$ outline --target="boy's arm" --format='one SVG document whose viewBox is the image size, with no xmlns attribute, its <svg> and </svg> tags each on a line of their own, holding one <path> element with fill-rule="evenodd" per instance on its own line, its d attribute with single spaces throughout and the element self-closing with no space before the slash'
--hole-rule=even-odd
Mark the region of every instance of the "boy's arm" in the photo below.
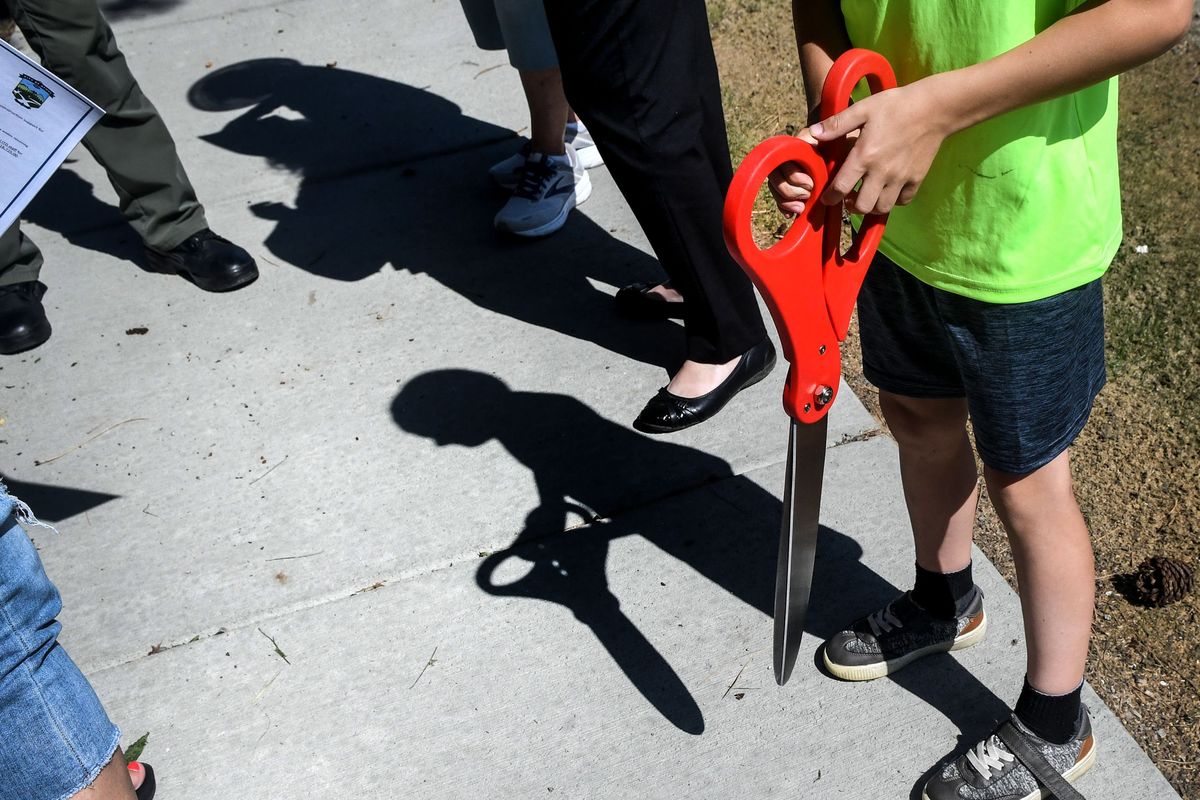
<svg viewBox="0 0 1200 800">
<path fill-rule="evenodd" d="M 1024 44 L 994 58 L 969 67 L 935 75 L 861 100 L 845 111 L 810 127 L 810 134 L 824 142 L 858 131 L 859 139 L 821 199 L 832 205 L 850 196 L 850 208 L 857 213 L 887 213 L 894 205 L 910 203 L 924 178 L 943 140 L 953 133 L 1009 111 L 1078 90 L 1156 57 L 1186 33 L 1193 10 L 1192 0 L 1090 0 Z M 808 194 L 790 182 L 772 187 L 785 210 L 797 210 Z M 857 194 L 852 190 L 861 181 Z"/>
<path fill-rule="evenodd" d="M 822 88 L 829 70 L 837 57 L 851 48 L 840 9 L 840 0 L 793 0 L 792 7 L 795 32 L 803 80 L 809 111 L 808 118 L 811 123 L 821 118 L 815 114 L 819 111 Z"/>
<path fill-rule="evenodd" d="M 825 79 L 835 59 L 851 47 L 840 8 L 840 0 L 792 0 L 793 20 L 802 76 L 807 102 L 807 120 L 810 124 L 821 119 L 820 100 Z M 797 164 L 789 162 L 776 169 L 767 183 L 782 211 L 791 214 L 800 213 L 813 188 L 811 177 L 801 171 Z M 819 144 L 806 127 L 796 135 L 812 144 Z"/>
</svg>

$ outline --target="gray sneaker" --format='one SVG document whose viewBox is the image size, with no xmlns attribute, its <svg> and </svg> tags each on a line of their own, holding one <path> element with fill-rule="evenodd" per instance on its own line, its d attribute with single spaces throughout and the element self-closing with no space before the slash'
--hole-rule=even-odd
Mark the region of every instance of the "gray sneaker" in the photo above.
<svg viewBox="0 0 1200 800">
<path fill-rule="evenodd" d="M 587 199 L 591 191 L 591 182 L 586 172 L 580 164 L 572 148 L 567 147 L 564 156 L 550 156 L 539 153 L 531 153 L 525 164 L 521 179 L 512 196 L 495 217 L 494 224 L 498 231 L 523 237 L 537 237 L 549 235 L 562 227 L 571 209 Z"/>
<path fill-rule="evenodd" d="M 914 602 L 910 593 L 906 593 L 874 613 L 853 623 L 850 629 L 838 633 L 826 642 L 823 657 L 826 668 L 835 676 L 844 680 L 859 681 L 883 677 L 926 655 L 964 649 L 982 641 L 986 633 L 987 621 L 984 611 L 982 592 L 977 585 L 962 603 L 963 611 L 954 619 L 947 620 L 934 617 Z"/>
<path fill-rule="evenodd" d="M 564 135 L 564 143 L 575 150 L 580 165 L 585 169 L 591 169 L 603 165 L 603 160 L 588 129 L 580 122 L 577 126 L 568 126 Z M 526 161 L 531 151 L 530 143 L 526 142 L 519 151 L 495 164 L 489 170 L 489 176 L 500 186 L 507 189 L 515 189 L 521 180 Z"/>
<path fill-rule="evenodd" d="M 995 732 L 973 747 L 965 754 L 949 763 L 927 783 L 922 795 L 923 800 L 1044 800 L 1051 797 L 1060 800 L 1082 800 L 1082 795 L 1070 786 L 1093 765 L 1096 759 L 1096 747 L 1086 707 L 1082 707 L 1074 736 L 1065 744 L 1054 744 L 1037 737 L 1014 716 L 1000 725 Z"/>
</svg>

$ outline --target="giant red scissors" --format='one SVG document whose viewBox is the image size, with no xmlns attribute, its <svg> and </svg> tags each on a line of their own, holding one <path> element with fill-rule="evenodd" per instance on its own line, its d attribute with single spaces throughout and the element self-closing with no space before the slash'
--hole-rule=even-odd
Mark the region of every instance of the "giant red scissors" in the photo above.
<svg viewBox="0 0 1200 800">
<path fill-rule="evenodd" d="M 792 136 L 776 136 L 761 143 L 746 156 L 733 178 L 724 206 L 724 234 L 729 250 L 763 295 L 776 327 L 789 368 L 783 394 L 784 410 L 791 416 L 774 613 L 774 670 L 778 684 L 787 682 L 797 658 L 810 594 L 817 537 L 825 455 L 828 413 L 837 396 L 841 371 L 840 343 L 845 339 L 857 294 L 883 234 L 887 215 L 864 216 L 846 253 L 840 250 L 844 205 L 824 205 L 819 198 L 848 155 L 851 145 L 845 138 L 815 146 Z M 796 162 L 814 181 L 810 200 L 778 244 L 761 250 L 753 239 L 752 214 L 758 192 L 772 171 L 788 162 Z M 835 60 L 822 89 L 821 112 L 827 118 L 847 108 L 856 84 L 865 79 L 872 93 L 895 87 L 896 79 L 885 57 L 865 49 L 852 49 Z"/>
</svg>

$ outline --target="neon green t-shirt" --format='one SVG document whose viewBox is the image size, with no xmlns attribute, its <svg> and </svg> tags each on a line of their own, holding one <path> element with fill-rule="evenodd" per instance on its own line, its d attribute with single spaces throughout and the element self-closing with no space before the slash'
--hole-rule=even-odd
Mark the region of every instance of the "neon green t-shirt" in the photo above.
<svg viewBox="0 0 1200 800">
<path fill-rule="evenodd" d="M 961 295 L 993 303 L 1014 303 L 1044 298 L 1090 282 L 1104 273 L 1119 247 L 1122 231 L 1116 139 L 1117 117 L 1117 82 L 1114 78 L 1075 93 L 1007 113 L 953 135 L 944 142 L 913 202 L 892 212 L 881 247 L 883 253 L 926 284 Z M 1078 6 L 1083 0 L 840 0 L 852 45 L 878 51 L 889 59 L 901 85 L 991 58 L 1022 44 Z"/>
</svg>

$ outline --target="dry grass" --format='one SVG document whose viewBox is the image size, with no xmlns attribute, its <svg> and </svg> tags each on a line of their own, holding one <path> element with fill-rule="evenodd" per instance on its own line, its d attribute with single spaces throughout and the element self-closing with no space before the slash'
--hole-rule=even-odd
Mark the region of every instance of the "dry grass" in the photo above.
<svg viewBox="0 0 1200 800">
<path fill-rule="evenodd" d="M 1106 280 L 1109 382 L 1072 454 L 1078 497 L 1093 534 L 1097 563 L 1097 609 L 1088 679 L 1185 800 L 1200 800 L 1200 638 L 1195 634 L 1200 595 L 1158 610 L 1132 605 L 1114 586 L 1113 577 L 1132 570 L 1145 557 L 1163 553 L 1196 563 L 1200 536 L 1200 364 L 1200 150 L 1200 36 L 1194 35 L 1167 55 L 1121 78 L 1121 144 L 1125 242 Z M 722 76 L 731 148 L 736 161 L 761 139 L 799 127 L 805 115 L 790 21 L 790 4 L 779 0 L 710 0 L 709 9 Z M 1001 528 L 986 498 L 979 511 L 977 543 L 1010 581 L 1014 581 L 1011 557 Z M 845 347 L 847 380 L 878 418 L 877 395 L 862 377 L 855 340 Z M 772 231 L 778 221 L 764 213 L 762 231 Z"/>
</svg>

